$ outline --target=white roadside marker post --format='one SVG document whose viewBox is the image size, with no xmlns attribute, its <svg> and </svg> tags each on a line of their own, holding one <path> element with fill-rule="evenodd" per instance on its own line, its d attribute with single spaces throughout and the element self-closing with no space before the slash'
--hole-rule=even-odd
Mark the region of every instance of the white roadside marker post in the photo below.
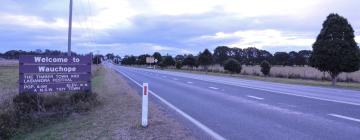
<svg viewBox="0 0 360 140">
<path fill-rule="evenodd" d="M 143 127 L 147 127 L 148 123 L 148 89 L 149 91 L 148 83 L 143 83 L 143 87 L 142 102 L 142 125 Z"/>
</svg>

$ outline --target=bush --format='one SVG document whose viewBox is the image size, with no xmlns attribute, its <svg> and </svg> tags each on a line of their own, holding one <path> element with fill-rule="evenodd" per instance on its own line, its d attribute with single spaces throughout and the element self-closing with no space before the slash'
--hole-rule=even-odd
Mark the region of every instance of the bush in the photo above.
<svg viewBox="0 0 360 140">
<path fill-rule="evenodd" d="M 93 60 L 93 64 L 101 64 L 101 56 L 99 55 L 95 55 L 97 56 L 94 56 L 92 62 Z"/>
<path fill-rule="evenodd" d="M 242 68 L 240 63 L 236 60 L 232 58 L 229 59 L 225 61 L 224 69 L 231 72 L 232 73 L 240 73 Z"/>
<path fill-rule="evenodd" d="M 177 69 L 181 69 L 182 67 L 182 62 L 181 61 L 177 61 L 175 65 Z"/>
<path fill-rule="evenodd" d="M 163 64 L 160 64 L 164 67 L 171 66 L 175 65 L 175 61 L 172 56 L 165 56 L 163 61 L 161 63 Z"/>
<path fill-rule="evenodd" d="M 270 73 L 271 66 L 269 62 L 265 60 L 263 61 L 262 62 L 260 66 L 261 68 L 261 72 L 266 76 L 268 76 Z"/>
<path fill-rule="evenodd" d="M 0 113 L 0 139 L 7 139 L 9 138 L 16 132 L 17 124 L 14 114 L 15 113 L 9 112 L 2 112 L 4 113 Z"/>
<path fill-rule="evenodd" d="M 26 93 L 17 95 L 13 99 L 13 104 L 9 105 L 6 111 L 0 111 L 0 139 L 8 139 L 17 132 L 28 131 L 45 122 L 49 119 L 54 119 L 63 118 L 68 116 L 74 112 L 81 112 L 89 110 L 100 103 L 97 99 L 97 93 L 81 92 L 83 93 L 61 93 L 53 95 L 41 94 L 28 94 Z"/>
</svg>

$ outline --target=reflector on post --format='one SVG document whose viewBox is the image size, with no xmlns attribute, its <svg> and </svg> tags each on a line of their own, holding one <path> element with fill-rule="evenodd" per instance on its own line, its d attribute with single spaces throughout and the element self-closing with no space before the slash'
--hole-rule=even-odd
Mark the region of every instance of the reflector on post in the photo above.
<svg viewBox="0 0 360 140">
<path fill-rule="evenodd" d="M 148 92 L 149 90 L 148 83 L 143 83 L 143 87 L 142 100 L 142 125 L 143 127 L 147 127 L 148 123 Z"/>
</svg>

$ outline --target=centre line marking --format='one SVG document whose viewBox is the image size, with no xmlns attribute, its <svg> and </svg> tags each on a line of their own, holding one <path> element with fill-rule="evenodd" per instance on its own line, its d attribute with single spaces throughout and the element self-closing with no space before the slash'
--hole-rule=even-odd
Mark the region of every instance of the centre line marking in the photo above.
<svg viewBox="0 0 360 140">
<path fill-rule="evenodd" d="M 264 98 L 254 96 L 248 95 L 247 96 L 247 97 L 259 100 L 263 100 Z"/>
<path fill-rule="evenodd" d="M 353 121 L 358 122 L 360 123 L 360 119 L 349 117 L 341 115 L 335 114 L 329 114 L 327 115 L 331 116 L 344 119 Z"/>
<path fill-rule="evenodd" d="M 213 87 L 210 87 L 208 88 L 213 89 L 216 90 L 220 88 Z"/>
<path fill-rule="evenodd" d="M 189 81 L 186 83 L 190 84 L 194 83 Z"/>
</svg>

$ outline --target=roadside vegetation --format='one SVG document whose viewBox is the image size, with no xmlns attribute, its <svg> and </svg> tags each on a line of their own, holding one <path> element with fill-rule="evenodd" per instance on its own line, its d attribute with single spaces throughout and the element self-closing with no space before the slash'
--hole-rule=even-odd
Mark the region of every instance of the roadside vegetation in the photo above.
<svg viewBox="0 0 360 140">
<path fill-rule="evenodd" d="M 288 81 L 295 81 L 290 79 L 300 80 L 296 83 L 314 85 L 328 85 L 336 86 L 336 81 L 343 82 L 337 86 L 346 87 L 351 87 L 360 88 L 360 71 L 358 71 L 360 67 L 360 51 L 354 39 L 354 30 L 345 18 L 337 14 L 330 14 L 324 22 L 323 27 L 313 45 L 313 50 L 302 50 L 297 52 L 293 51 L 289 52 L 276 52 L 273 54 L 265 50 L 261 50 L 253 47 L 243 49 L 234 47 L 220 46 L 216 47 L 212 53 L 207 49 L 195 56 L 190 54 L 180 55 L 174 57 L 167 55 L 162 57 L 159 52 L 155 52 L 152 56 L 160 61 L 156 64 L 162 68 L 183 70 L 190 71 L 198 71 L 208 73 L 223 73 L 221 74 L 231 73 L 234 77 L 237 73 L 238 77 L 245 77 L 256 76 L 250 79 L 264 79 L 259 77 L 266 77 L 266 79 L 277 78 L 275 81 L 280 81 L 284 83 L 294 83 Z M 122 60 L 121 65 L 147 65 L 145 59 L 151 55 L 145 54 L 138 56 L 125 56 Z M 284 80 L 278 80 L 282 78 Z"/>
<path fill-rule="evenodd" d="M 0 68 L 0 88 L 2 89 L 0 92 L 0 139 L 8 139 L 16 135 L 32 132 L 33 130 L 50 125 L 50 124 L 60 122 L 72 114 L 86 112 L 100 104 L 97 98 L 97 94 L 88 92 L 74 93 L 57 93 L 52 94 L 48 93 L 40 94 L 18 94 L 18 66 L 16 61 L 9 63 L 12 61 L 1 61 Z M 97 73 L 95 69 L 93 77 L 96 77 Z"/>
<path fill-rule="evenodd" d="M 124 77 L 113 71 L 101 65 L 98 65 L 96 75 L 92 80 L 93 91 L 98 93 L 98 99 L 101 104 L 95 108 L 85 112 L 73 113 L 68 117 L 53 124 L 38 128 L 29 133 L 19 134 L 12 138 L 13 140 L 22 139 L 34 140 L 41 139 L 62 140 L 105 139 L 103 140 L 113 139 L 138 140 L 154 139 L 158 140 L 181 139 L 185 139 L 190 140 L 195 139 L 189 130 L 169 115 L 163 107 L 151 102 L 149 104 L 149 126 L 146 128 L 141 127 L 141 122 L 140 118 L 141 114 L 141 98 L 135 89 L 128 84 Z"/>
<path fill-rule="evenodd" d="M 142 128 L 140 124 L 141 106 L 141 99 L 136 90 L 131 87 L 124 78 L 113 71 L 101 65 L 92 65 L 92 83 L 93 93 L 86 93 L 30 94 L 18 94 L 18 60 L 0 60 L 0 139 L 26 139 L 30 140 L 45 139 L 123 139 L 157 139 L 161 140 L 174 139 L 195 139 L 189 130 L 177 121 L 167 113 L 165 108 L 156 104 L 150 103 L 149 107 L 149 128 Z M 102 55 L 93 59 L 94 64 L 101 63 Z"/>
</svg>

